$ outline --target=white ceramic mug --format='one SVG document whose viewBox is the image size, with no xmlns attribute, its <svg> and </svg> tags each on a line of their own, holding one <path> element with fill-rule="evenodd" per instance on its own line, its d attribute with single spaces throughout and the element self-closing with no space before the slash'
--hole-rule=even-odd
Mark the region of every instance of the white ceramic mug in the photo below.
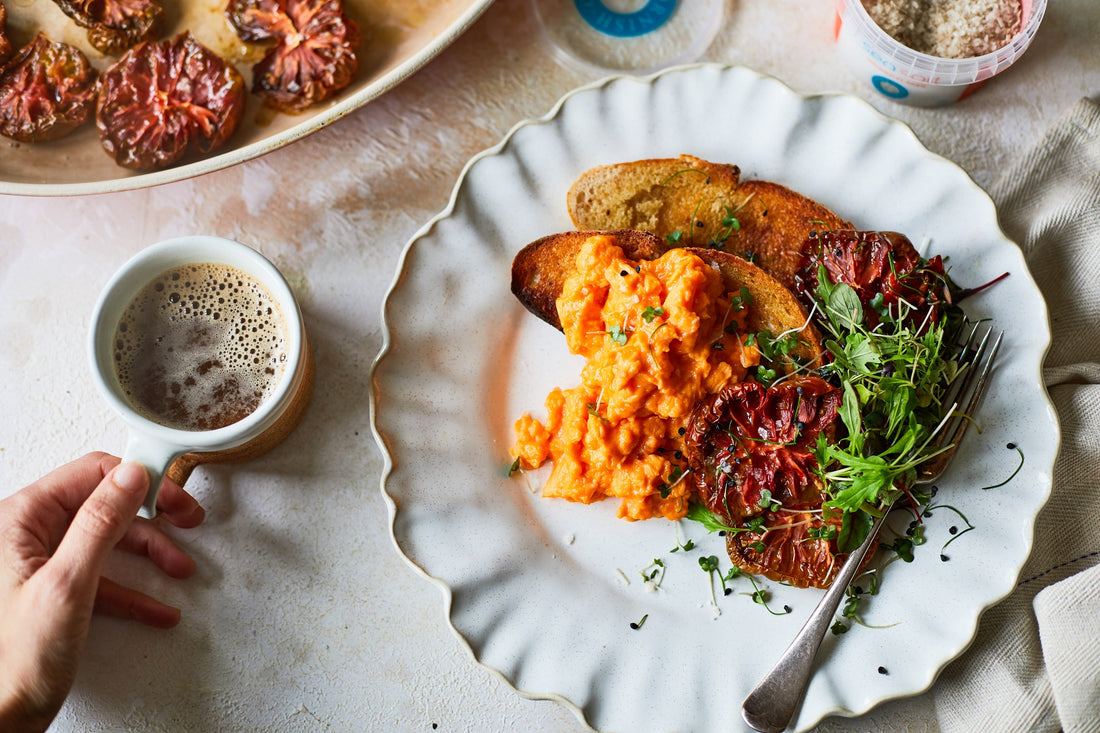
<svg viewBox="0 0 1100 733">
<path fill-rule="evenodd" d="M 277 268 L 255 250 L 231 240 L 210 236 L 186 236 L 154 244 L 133 257 L 113 277 L 105 288 L 93 312 L 90 343 L 92 373 L 103 395 L 128 425 L 129 437 L 122 459 L 143 464 L 149 472 L 150 488 L 138 515 L 151 518 L 156 515 L 156 499 L 162 479 L 172 462 L 186 453 L 222 451 L 240 446 L 259 437 L 280 419 L 294 401 L 306 376 L 309 353 L 301 312 L 289 286 Z M 191 263 L 219 263 L 232 266 L 250 275 L 266 288 L 278 304 L 285 321 L 286 364 L 278 382 L 255 411 L 235 423 L 211 430 L 193 431 L 169 428 L 144 416 L 129 403 L 120 386 L 113 360 L 115 331 L 125 308 L 148 283 L 165 271 Z"/>
</svg>

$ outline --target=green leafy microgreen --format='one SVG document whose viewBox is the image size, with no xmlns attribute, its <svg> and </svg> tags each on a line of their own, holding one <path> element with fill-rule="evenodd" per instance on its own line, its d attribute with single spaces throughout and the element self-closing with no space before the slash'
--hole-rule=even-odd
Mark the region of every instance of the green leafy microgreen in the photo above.
<svg viewBox="0 0 1100 733">
<path fill-rule="evenodd" d="M 607 418 L 598 413 L 599 403 L 585 403 L 586 410 L 589 415 L 597 418 L 605 423 L 609 422 Z"/>
<path fill-rule="evenodd" d="M 740 230 L 740 223 L 735 215 L 735 211 L 728 206 L 724 206 L 724 215 L 720 222 L 723 229 L 717 233 L 715 237 L 710 244 L 713 247 L 720 249 L 724 248 L 726 242 L 735 232 Z"/>
<path fill-rule="evenodd" d="M 622 326 L 616 325 L 612 325 L 607 331 L 612 341 L 621 345 L 625 345 L 627 343 L 628 337 Z"/>
<path fill-rule="evenodd" d="M 738 295 L 731 296 L 731 309 L 738 312 L 749 306 L 754 302 L 753 297 L 748 288 L 744 286 L 740 288 Z"/>
<path fill-rule="evenodd" d="M 668 244 L 675 246 L 682 240 L 683 235 L 681 231 L 677 230 L 665 236 Z"/>
<path fill-rule="evenodd" d="M 665 314 L 664 308 L 660 307 L 647 306 L 642 313 L 642 317 L 647 323 L 651 323 L 656 318 Z"/>
<path fill-rule="evenodd" d="M 719 515 L 709 510 L 702 503 L 693 502 L 689 507 L 688 511 L 684 518 L 700 523 L 711 533 L 718 532 L 735 532 L 739 529 L 725 523 Z"/>
<path fill-rule="evenodd" d="M 666 568 L 664 562 L 658 558 L 654 558 L 652 563 L 639 571 L 643 581 L 653 589 L 658 589 L 663 580 Z"/>
<path fill-rule="evenodd" d="M 681 550 L 688 552 L 692 551 L 696 546 L 693 540 L 689 539 L 685 542 L 681 543 L 678 538 L 676 547 L 672 548 L 669 552 L 673 553 L 677 552 Z"/>
<path fill-rule="evenodd" d="M 684 470 L 681 466 L 674 466 L 670 472 L 667 480 L 657 487 L 661 498 L 668 498 L 672 488 L 683 479 L 686 474 Z"/>
<path fill-rule="evenodd" d="M 750 596 L 754 603 L 761 605 L 772 615 L 785 615 L 791 613 L 791 609 L 785 605 L 782 612 L 773 610 L 767 603 L 769 594 L 767 590 L 758 585 L 752 576 L 747 576 L 754 589 Z"/>
<path fill-rule="evenodd" d="M 829 541 L 837 538 L 838 534 L 837 528 L 832 525 L 822 525 L 811 527 L 807 532 L 807 537 L 811 539 L 817 539 Z"/>
<path fill-rule="evenodd" d="M 633 630 L 637 630 L 641 628 L 644 624 L 648 618 L 648 614 L 644 614 L 639 621 L 630 623 L 630 628 Z"/>
<path fill-rule="evenodd" d="M 757 380 L 766 387 L 771 385 L 778 377 L 778 373 L 776 369 L 762 366 L 757 367 L 755 375 Z"/>
<path fill-rule="evenodd" d="M 774 512 L 779 510 L 781 507 L 781 503 L 777 500 L 773 498 L 772 493 L 769 489 L 762 489 L 760 498 L 757 503 L 760 508 Z"/>
<path fill-rule="evenodd" d="M 510 466 L 506 475 L 510 476 L 519 471 L 521 466 L 521 462 L 518 456 L 510 465 Z"/>
</svg>

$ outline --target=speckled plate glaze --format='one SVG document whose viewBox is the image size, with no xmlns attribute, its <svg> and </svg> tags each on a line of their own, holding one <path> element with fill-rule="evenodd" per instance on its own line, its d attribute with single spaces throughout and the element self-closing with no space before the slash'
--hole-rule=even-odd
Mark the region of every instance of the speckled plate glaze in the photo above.
<svg viewBox="0 0 1100 733">
<path fill-rule="evenodd" d="M 329 125 L 387 91 L 414 73 L 465 31 L 493 0 L 345 0 L 344 7 L 360 27 L 359 70 L 351 84 L 335 97 L 298 115 L 278 114 L 265 109 L 257 95 L 249 94 L 243 122 L 227 145 L 215 154 L 161 171 L 142 173 L 122 168 L 103 150 L 93 123 L 86 124 L 63 139 L 43 144 L 21 144 L 0 136 L 0 193 L 45 196 L 99 193 L 141 188 L 181 180 L 214 171 L 263 155 Z M 164 39 L 189 29 L 198 40 L 234 64 L 251 86 L 251 66 L 263 56 L 264 46 L 243 44 L 224 17 L 225 0 L 190 0 L 169 6 Z M 40 30 L 52 39 L 79 47 L 100 71 L 115 61 L 92 48 L 87 40 L 87 32 L 65 16 L 52 2 L 8 0 L 8 31 L 14 45 L 23 45 Z"/>
<path fill-rule="evenodd" d="M 479 662 L 500 673 L 524 695 L 561 701 L 598 729 L 641 731 L 740 730 L 739 703 L 788 644 L 821 595 L 764 581 L 773 608 L 791 607 L 790 615 L 771 615 L 747 596 L 754 588 L 742 577 L 715 603 L 697 559 L 714 553 L 728 569 L 722 541 L 691 522 L 619 522 L 614 501 L 587 506 L 538 497 L 545 472 L 507 477 L 513 421 L 525 410 L 543 416 L 542 400 L 553 386 L 577 383 L 580 361 L 568 354 L 560 333 L 528 314 L 509 293 L 510 264 L 515 251 L 542 235 L 571 228 L 565 205 L 566 189 L 580 173 L 594 165 L 684 153 L 740 165 L 745 178 L 774 179 L 821 201 L 862 228 L 901 230 L 925 251 L 948 255 L 954 277 L 964 285 L 977 285 L 1008 271 L 1011 277 L 965 304 L 972 317 L 991 318 L 1006 329 L 1006 343 L 976 430 L 939 488 L 938 502 L 957 507 L 976 527 L 940 554 L 952 526 L 966 526 L 946 508 L 925 520 L 927 541 L 912 563 L 895 562 L 885 569 L 882 590 L 866 607 L 865 626 L 828 638 L 794 728 L 806 730 L 828 715 L 859 715 L 884 700 L 920 692 L 973 638 L 980 613 L 1011 591 L 1031 547 L 1034 518 L 1048 496 L 1060 432 L 1039 373 L 1050 338 L 1046 308 L 1017 247 L 1000 232 L 991 200 L 959 167 L 927 151 L 905 125 L 885 118 L 860 100 L 842 96 L 800 96 L 776 80 L 742 69 L 706 65 L 675 69 L 646 79 L 616 78 L 576 91 L 541 119 L 518 124 L 501 143 L 468 163 L 448 207 L 409 243 L 382 311 L 387 341 L 373 368 L 372 426 L 387 460 L 381 488 L 390 503 L 393 535 L 399 551 L 444 589 L 449 621 Z M 659 591 L 647 591 L 639 572 L 657 557 L 667 566 Z M 1018 460 L 1008 443 L 1018 444 L 1028 458 L 1015 478 L 999 488 L 982 490 L 1009 477 Z M 697 549 L 672 551 L 692 539 Z"/>
</svg>

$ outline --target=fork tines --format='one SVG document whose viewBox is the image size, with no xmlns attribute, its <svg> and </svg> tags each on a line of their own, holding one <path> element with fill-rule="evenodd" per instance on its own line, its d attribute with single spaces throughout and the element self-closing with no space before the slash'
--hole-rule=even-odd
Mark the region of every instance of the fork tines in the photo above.
<svg viewBox="0 0 1100 733">
<path fill-rule="evenodd" d="M 948 390 L 944 403 L 952 406 L 945 414 L 945 422 L 936 441 L 937 446 L 949 446 L 952 453 L 962 438 L 983 396 L 996 357 L 1003 339 L 1003 331 L 998 332 L 992 342 L 993 328 L 979 321 L 974 323 L 963 343 L 959 346 L 957 359 L 960 369 Z M 965 330 L 969 322 L 965 320 L 961 329 Z"/>
</svg>

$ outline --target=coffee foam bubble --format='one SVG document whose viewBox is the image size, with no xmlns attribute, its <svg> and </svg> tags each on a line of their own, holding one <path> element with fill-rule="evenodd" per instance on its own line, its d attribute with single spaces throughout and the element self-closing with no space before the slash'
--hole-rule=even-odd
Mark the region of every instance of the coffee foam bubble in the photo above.
<svg viewBox="0 0 1100 733">
<path fill-rule="evenodd" d="M 127 307 L 116 328 L 113 357 L 119 383 L 131 404 L 150 419 L 173 428 L 188 430 L 208 430 L 231 424 L 254 412 L 280 381 L 287 359 L 285 321 L 276 300 L 264 286 L 238 268 L 218 263 L 200 263 L 181 266 L 164 272 L 149 282 Z"/>
</svg>

